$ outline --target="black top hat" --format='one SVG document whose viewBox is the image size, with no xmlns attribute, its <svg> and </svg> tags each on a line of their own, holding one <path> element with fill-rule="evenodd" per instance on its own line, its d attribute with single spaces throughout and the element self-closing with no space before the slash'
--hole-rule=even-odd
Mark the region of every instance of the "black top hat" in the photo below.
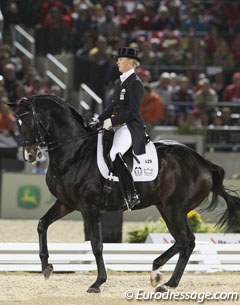
<svg viewBox="0 0 240 305">
<path fill-rule="evenodd" d="M 119 47 L 118 54 L 113 57 L 116 59 L 121 57 L 125 57 L 137 60 L 139 62 L 140 62 L 140 58 L 138 56 L 138 49 L 134 48 L 126 47 L 121 47 L 120 49 Z"/>
</svg>

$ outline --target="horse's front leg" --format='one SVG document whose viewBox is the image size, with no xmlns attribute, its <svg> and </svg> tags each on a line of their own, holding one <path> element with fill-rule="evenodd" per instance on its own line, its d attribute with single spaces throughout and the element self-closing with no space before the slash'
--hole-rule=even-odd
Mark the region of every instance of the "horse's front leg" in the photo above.
<svg viewBox="0 0 240 305">
<path fill-rule="evenodd" d="M 101 227 L 100 212 L 95 210 L 96 211 L 88 211 L 90 210 L 82 212 L 82 213 L 87 231 L 91 242 L 92 250 L 96 260 L 97 268 L 97 278 L 95 282 L 88 288 L 87 292 L 92 293 L 99 293 L 100 291 L 100 287 L 107 279 L 107 275 L 104 263 L 103 256 L 103 249 L 102 236 Z"/>
<path fill-rule="evenodd" d="M 37 231 L 38 229 L 39 239 L 39 254 L 41 261 L 41 265 L 43 274 L 46 280 L 47 279 L 49 278 L 53 270 L 53 265 L 48 263 L 48 258 L 49 256 L 47 242 L 47 230 L 50 224 L 59 219 L 73 211 L 71 210 L 70 210 L 64 205 L 57 200 L 55 203 L 48 211 L 39 221 Z"/>
</svg>

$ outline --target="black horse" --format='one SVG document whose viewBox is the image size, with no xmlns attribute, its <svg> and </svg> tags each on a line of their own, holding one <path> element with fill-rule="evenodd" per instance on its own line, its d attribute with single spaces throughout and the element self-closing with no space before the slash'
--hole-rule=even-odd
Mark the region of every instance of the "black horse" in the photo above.
<svg viewBox="0 0 240 305">
<path fill-rule="evenodd" d="M 100 292 L 100 286 L 106 281 L 107 277 L 103 259 L 103 247 L 101 236 L 100 213 L 107 209 L 103 206 L 101 198 L 103 194 L 104 179 L 99 172 L 96 159 L 97 141 L 97 133 L 90 130 L 86 125 L 81 115 L 71 106 L 55 96 L 46 95 L 23 98 L 14 110 L 19 126 L 21 137 L 20 143 L 23 147 L 24 159 L 29 162 L 35 162 L 39 154 L 41 146 L 47 147 L 49 157 L 49 167 L 46 176 L 46 182 L 50 191 L 57 199 L 55 203 L 40 220 L 38 226 L 42 271 L 45 278 L 49 278 L 53 270 L 53 266 L 48 263 L 47 230 L 50 224 L 75 210 L 81 212 L 89 235 L 98 270 L 96 281 L 88 288 L 87 292 Z M 199 206 L 208 196 L 212 191 L 212 198 L 209 208 L 214 209 L 217 204 L 219 195 L 225 199 L 227 207 L 219 222 L 220 225 L 225 226 L 228 231 L 235 232 L 240 230 L 240 198 L 236 195 L 232 195 L 223 187 L 224 172 L 223 168 L 207 160 L 183 144 L 167 141 L 155 142 L 159 161 L 159 172 L 157 178 L 151 182 L 140 182 L 136 183 L 142 203 L 136 207 L 140 209 L 154 205 L 158 209 L 175 241 L 174 245 L 153 261 L 151 277 L 152 285 L 157 286 L 156 291 L 161 291 L 169 287 L 176 287 L 179 283 L 191 254 L 195 246 L 194 235 L 189 227 L 186 214 L 191 210 Z M 160 285 L 160 274 L 159 269 L 172 257 L 179 252 L 179 258 L 172 276 L 164 285 Z M 109 210 L 116 210 L 123 205 L 121 192 L 116 182 L 111 197 Z"/>
</svg>

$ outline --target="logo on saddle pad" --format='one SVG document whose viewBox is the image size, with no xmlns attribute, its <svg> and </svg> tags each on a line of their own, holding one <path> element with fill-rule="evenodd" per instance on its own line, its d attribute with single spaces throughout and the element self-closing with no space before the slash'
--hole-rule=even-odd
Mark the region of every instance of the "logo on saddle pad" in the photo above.
<svg viewBox="0 0 240 305">
<path fill-rule="evenodd" d="M 145 154 L 136 156 L 136 161 L 134 156 L 133 161 L 133 167 L 132 174 L 134 181 L 139 182 L 148 181 L 152 181 L 157 177 L 158 171 L 158 161 L 157 152 L 155 146 L 153 142 L 149 141 L 146 146 L 146 152 Z M 104 160 L 103 155 L 102 137 L 102 133 L 99 133 L 98 138 L 97 155 L 97 159 L 98 167 L 102 175 L 107 180 L 109 171 L 107 166 Z M 118 177 L 114 177 L 113 181 L 118 181 Z"/>
</svg>

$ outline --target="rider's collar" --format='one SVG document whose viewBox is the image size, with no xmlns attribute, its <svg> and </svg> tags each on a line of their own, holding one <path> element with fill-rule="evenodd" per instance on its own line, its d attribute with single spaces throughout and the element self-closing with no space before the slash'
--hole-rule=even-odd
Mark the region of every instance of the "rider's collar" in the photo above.
<svg viewBox="0 0 240 305">
<path fill-rule="evenodd" d="M 133 69 L 128 70 L 127 72 L 125 72 L 121 75 L 120 76 L 121 82 L 123 83 L 131 74 L 135 73 L 135 70 Z"/>
</svg>

